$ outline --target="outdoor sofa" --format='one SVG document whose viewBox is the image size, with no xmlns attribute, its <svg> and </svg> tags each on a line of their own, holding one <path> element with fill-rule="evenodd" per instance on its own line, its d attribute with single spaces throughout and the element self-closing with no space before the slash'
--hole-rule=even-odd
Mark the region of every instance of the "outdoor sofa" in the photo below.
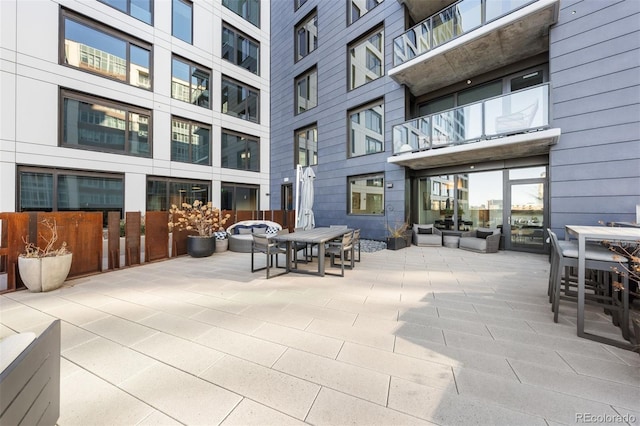
<svg viewBox="0 0 640 426">
<path fill-rule="evenodd" d="M 478 228 L 475 230 L 462 233 L 459 242 L 459 248 L 482 253 L 495 253 L 498 251 L 501 237 L 501 230 L 496 228 Z"/>
<path fill-rule="evenodd" d="M 266 220 L 244 220 L 236 223 L 228 227 L 226 231 L 229 235 L 229 250 L 235 252 L 251 253 L 253 239 L 252 234 L 260 234 L 275 235 L 278 231 L 282 230 L 282 226 L 278 223 Z"/>
<path fill-rule="evenodd" d="M 413 239 L 413 244 L 417 246 L 442 246 L 442 232 L 432 224 L 414 224 L 412 229 Z"/>
</svg>

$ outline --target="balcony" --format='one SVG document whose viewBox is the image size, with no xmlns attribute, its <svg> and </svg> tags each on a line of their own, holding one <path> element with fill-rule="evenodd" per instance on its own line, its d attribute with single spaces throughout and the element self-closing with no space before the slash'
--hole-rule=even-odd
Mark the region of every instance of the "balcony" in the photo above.
<svg viewBox="0 0 640 426">
<path fill-rule="evenodd" d="M 557 21 L 559 0 L 507 0 L 503 1 L 483 0 L 462 0 L 433 15 L 394 39 L 394 66 L 388 74 L 399 83 L 405 85 L 417 96 L 473 77 L 549 50 L 548 28 Z"/>
<path fill-rule="evenodd" d="M 550 146 L 556 143 L 560 135 L 560 129 L 549 129 L 549 84 L 543 84 L 505 95 L 492 98 L 439 113 L 421 117 L 393 126 L 393 156 L 388 158 L 388 162 L 418 170 L 429 168 L 538 155 L 548 153 Z"/>
</svg>

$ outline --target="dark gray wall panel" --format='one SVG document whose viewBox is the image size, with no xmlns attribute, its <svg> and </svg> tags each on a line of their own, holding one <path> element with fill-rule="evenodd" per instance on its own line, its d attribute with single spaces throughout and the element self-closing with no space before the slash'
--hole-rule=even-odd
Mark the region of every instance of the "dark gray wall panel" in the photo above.
<svg viewBox="0 0 640 426">
<path fill-rule="evenodd" d="M 553 126 L 563 129 L 559 143 L 552 148 L 550 155 L 551 228 L 562 232 L 565 224 L 584 224 L 595 225 L 600 221 L 635 221 L 635 206 L 640 203 L 640 83 L 640 2 L 586 0 L 581 2 L 562 2 L 559 22 L 550 31 L 550 72 L 552 87 Z"/>
</svg>

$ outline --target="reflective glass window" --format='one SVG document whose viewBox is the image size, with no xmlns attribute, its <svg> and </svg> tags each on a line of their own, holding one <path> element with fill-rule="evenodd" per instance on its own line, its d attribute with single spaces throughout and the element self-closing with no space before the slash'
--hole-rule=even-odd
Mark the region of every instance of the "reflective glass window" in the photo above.
<svg viewBox="0 0 640 426">
<path fill-rule="evenodd" d="M 210 108 L 210 103 L 209 98 L 210 94 L 209 87 L 211 75 L 211 71 L 205 68 L 184 59 L 180 58 L 174 56 L 172 62 L 172 98 L 191 103 L 206 108 Z"/>
<path fill-rule="evenodd" d="M 318 164 L 318 136 L 317 125 L 313 125 L 313 126 L 298 130 L 295 133 L 295 141 L 296 163 L 306 167 L 309 166 Z"/>
<path fill-rule="evenodd" d="M 375 153 L 384 151 L 384 107 L 382 101 L 377 102 L 349 112 L 349 156 L 351 157 Z"/>
<path fill-rule="evenodd" d="M 258 123 L 259 119 L 258 113 L 259 109 L 259 93 L 258 89 L 253 88 L 227 78 L 223 77 L 222 82 L 222 91 L 221 95 L 222 103 L 222 112 L 229 115 L 242 119 Z"/>
<path fill-rule="evenodd" d="M 380 215 L 384 215 L 384 174 L 377 175 L 357 176 L 348 178 L 348 214 L 361 215 L 372 215 L 370 214 Z"/>
<path fill-rule="evenodd" d="M 356 21 L 361 18 L 361 17 L 381 3 L 384 0 L 349 0 L 349 10 L 348 23 L 350 24 Z"/>
<path fill-rule="evenodd" d="M 125 34 L 117 32 L 99 24 L 76 15 L 72 15 L 65 11 L 63 20 L 64 32 L 62 61 L 66 65 L 75 67 L 81 70 L 97 74 L 104 77 L 124 82 L 134 86 L 146 89 L 151 89 L 152 80 L 151 75 L 151 46 L 147 44 L 131 38 Z M 129 74 L 127 75 L 127 66 L 129 66 Z"/>
<path fill-rule="evenodd" d="M 259 43 L 240 32 L 230 27 L 224 26 L 222 36 L 222 58 L 255 74 L 259 74 Z"/>
<path fill-rule="evenodd" d="M 153 0 L 98 0 L 113 7 L 127 14 L 148 24 L 152 25 L 153 5 Z"/>
<path fill-rule="evenodd" d="M 222 5 L 232 11 L 257 27 L 260 27 L 260 21 L 259 17 L 260 13 L 260 4 L 259 0 L 222 0 Z"/>
<path fill-rule="evenodd" d="M 384 33 L 383 29 L 378 29 L 366 36 L 365 38 L 354 43 L 349 46 L 349 89 L 354 89 L 364 84 L 379 78 L 384 74 Z"/>
<path fill-rule="evenodd" d="M 259 154 L 259 142 L 258 138 L 251 136 L 233 132 L 223 131 L 221 142 L 221 167 L 240 170 L 260 171 Z"/>
<path fill-rule="evenodd" d="M 151 176 L 147 178 L 146 203 L 146 210 L 151 211 L 166 211 L 174 204 L 179 206 L 183 203 L 187 203 L 192 204 L 195 200 L 199 200 L 206 204 L 210 201 L 211 186 L 210 182 L 189 180 L 173 178 Z"/>
<path fill-rule="evenodd" d="M 173 0 L 172 5 L 172 35 L 190 44 L 192 43 L 193 24 L 192 7 L 192 3 L 184 0 Z"/>
<path fill-rule="evenodd" d="M 151 111 L 94 97 L 62 90 L 62 104 L 63 110 L 61 116 L 62 139 L 61 145 L 66 147 L 81 148 L 146 157 L 151 157 L 151 139 L 149 131 L 151 127 Z"/>
<path fill-rule="evenodd" d="M 318 99 L 317 74 L 317 70 L 315 68 L 307 72 L 296 78 L 295 82 L 296 90 L 295 107 L 296 114 L 298 114 L 313 108 L 317 106 Z"/>
<path fill-rule="evenodd" d="M 173 118 L 172 123 L 171 146 L 171 160 L 175 161 L 206 165 L 211 165 L 211 131 L 210 126 L 178 118 Z"/>
<path fill-rule="evenodd" d="M 296 48 L 295 55 L 296 61 L 301 59 L 317 48 L 318 38 L 318 34 L 317 11 L 314 10 L 311 15 L 304 18 L 295 28 L 295 50 Z"/>
<path fill-rule="evenodd" d="M 86 211 L 103 212 L 105 226 L 108 211 L 119 211 L 122 218 L 124 210 L 124 179 L 122 174 L 115 174 L 58 169 L 44 169 L 33 167 L 18 167 L 19 198 L 18 211 Z"/>
</svg>

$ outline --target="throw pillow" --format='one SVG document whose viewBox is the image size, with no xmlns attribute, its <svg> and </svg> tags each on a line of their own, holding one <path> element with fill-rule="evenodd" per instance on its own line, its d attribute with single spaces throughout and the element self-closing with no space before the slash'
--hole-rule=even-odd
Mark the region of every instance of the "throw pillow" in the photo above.
<svg viewBox="0 0 640 426">
<path fill-rule="evenodd" d="M 266 234 L 271 235 L 277 234 L 279 230 L 277 227 L 272 226 L 268 226 L 266 232 Z"/>
<path fill-rule="evenodd" d="M 238 229 L 237 228 L 237 233 L 242 235 L 251 234 L 252 234 L 252 228 L 250 227 L 242 227 Z"/>
<path fill-rule="evenodd" d="M 252 225 L 253 233 L 258 234 L 265 234 L 267 231 L 267 225 L 265 224 L 254 224 L 256 225 Z"/>
<path fill-rule="evenodd" d="M 418 227 L 417 230 L 418 230 L 418 234 L 431 234 L 433 233 L 433 229 L 431 228 L 422 228 Z"/>
<path fill-rule="evenodd" d="M 492 231 L 478 231 L 480 230 L 476 231 L 476 235 L 478 238 L 482 238 L 485 239 L 490 236 L 494 234 L 493 233 Z"/>
</svg>

